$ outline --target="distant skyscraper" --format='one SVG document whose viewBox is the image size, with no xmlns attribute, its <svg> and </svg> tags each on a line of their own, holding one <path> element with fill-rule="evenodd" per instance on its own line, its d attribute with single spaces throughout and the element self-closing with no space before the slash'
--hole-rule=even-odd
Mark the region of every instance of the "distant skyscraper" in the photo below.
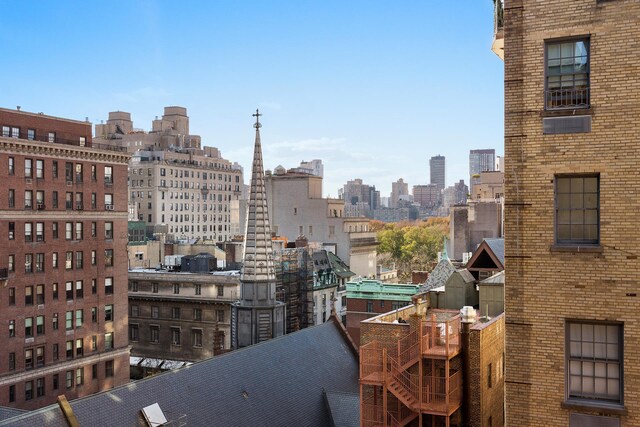
<svg viewBox="0 0 640 427">
<path fill-rule="evenodd" d="M 495 149 L 478 149 L 470 151 L 469 160 L 470 186 L 471 191 L 472 191 L 475 179 L 474 176 L 479 176 L 480 172 L 491 171 L 495 171 Z"/>
<path fill-rule="evenodd" d="M 310 161 L 301 161 L 299 168 L 302 169 L 309 170 L 310 173 L 316 176 L 323 177 L 323 167 L 322 160 L 318 159 L 314 159 Z"/>
<path fill-rule="evenodd" d="M 434 184 L 441 190 L 445 188 L 446 182 L 446 172 L 445 157 L 440 155 L 431 157 L 430 162 L 430 184 Z"/>
<path fill-rule="evenodd" d="M 405 196 L 409 194 L 408 189 L 408 183 L 405 183 L 401 177 L 397 182 L 392 183 L 392 191 L 390 196 L 390 200 L 389 207 L 394 208 L 398 207 L 398 201 L 401 196 Z"/>
<path fill-rule="evenodd" d="M 285 304 L 277 301 L 275 295 L 276 279 L 271 238 L 271 230 L 269 218 L 259 129 L 262 125 L 258 122 L 260 114 L 256 110 L 256 122 L 254 126 L 256 130 L 254 154 L 247 219 L 244 242 L 243 265 L 240 278 L 242 291 L 240 300 L 232 305 L 232 346 L 237 349 L 284 335 Z"/>
</svg>

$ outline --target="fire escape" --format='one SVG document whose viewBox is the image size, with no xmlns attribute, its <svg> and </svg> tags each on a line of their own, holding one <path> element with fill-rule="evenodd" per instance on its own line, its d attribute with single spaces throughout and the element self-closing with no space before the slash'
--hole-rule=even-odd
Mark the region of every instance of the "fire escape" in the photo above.
<svg viewBox="0 0 640 427">
<path fill-rule="evenodd" d="M 462 406 L 462 364 L 460 328 L 461 324 L 459 315 L 453 316 L 449 313 L 442 313 L 432 310 L 427 320 L 413 314 L 406 324 L 387 324 L 389 333 L 381 333 L 378 340 L 370 342 L 360 348 L 361 426 L 400 426 L 413 425 L 438 427 L 443 426 L 449 427 L 452 415 Z M 399 335 L 399 339 L 384 339 Z"/>
</svg>

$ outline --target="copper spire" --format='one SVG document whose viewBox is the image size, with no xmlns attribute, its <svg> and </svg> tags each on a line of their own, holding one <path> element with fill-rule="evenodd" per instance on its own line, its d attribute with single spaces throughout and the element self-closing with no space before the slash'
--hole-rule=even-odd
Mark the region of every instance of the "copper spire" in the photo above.
<svg viewBox="0 0 640 427">
<path fill-rule="evenodd" d="M 275 282 L 276 278 L 273 259 L 273 252 L 266 194 L 260 135 L 260 126 L 259 118 L 262 114 L 257 110 L 253 116 L 257 118 L 254 127 L 256 131 L 249 202 L 247 212 L 247 220 L 244 244 L 244 263 L 241 274 L 241 282 Z M 271 298 L 275 298 L 275 294 Z"/>
</svg>

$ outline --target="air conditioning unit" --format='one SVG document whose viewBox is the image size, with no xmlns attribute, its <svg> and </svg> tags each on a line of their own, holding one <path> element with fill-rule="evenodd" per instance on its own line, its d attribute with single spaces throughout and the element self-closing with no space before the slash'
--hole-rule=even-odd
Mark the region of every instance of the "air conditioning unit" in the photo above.
<svg viewBox="0 0 640 427">
<path fill-rule="evenodd" d="M 73 181 L 67 180 L 66 183 L 67 186 L 71 187 L 73 185 Z"/>
<path fill-rule="evenodd" d="M 110 211 L 114 210 L 114 205 L 110 204 L 106 204 L 105 206 L 105 210 L 109 210 Z"/>
<path fill-rule="evenodd" d="M 77 203 L 76 206 L 76 210 L 83 210 L 83 204 L 81 203 Z"/>
<path fill-rule="evenodd" d="M 32 179 L 30 178 L 26 178 L 25 180 L 26 184 L 32 184 Z"/>
<path fill-rule="evenodd" d="M 43 203 L 37 203 L 36 206 L 37 210 L 44 210 L 45 208 L 45 204 Z"/>
<path fill-rule="evenodd" d="M 44 236 L 40 235 L 36 235 L 36 241 L 40 242 L 44 241 Z"/>
</svg>

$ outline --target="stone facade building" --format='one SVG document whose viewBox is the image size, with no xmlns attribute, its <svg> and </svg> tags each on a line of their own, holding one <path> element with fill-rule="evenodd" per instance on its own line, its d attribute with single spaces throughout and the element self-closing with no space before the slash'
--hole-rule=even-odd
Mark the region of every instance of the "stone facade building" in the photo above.
<svg viewBox="0 0 640 427">
<path fill-rule="evenodd" d="M 150 133 L 134 128 L 128 112 L 110 112 L 108 123 L 96 125 L 96 141 L 103 144 L 128 150 L 132 155 L 129 167 L 129 201 L 137 220 L 145 221 L 148 226 L 163 226 L 170 240 L 207 240 L 217 242 L 229 241 L 238 232 L 237 213 L 231 211 L 239 208 L 237 203 L 243 191 L 243 170 L 239 165 L 224 158 L 216 147 L 202 147 L 200 136 L 190 134 L 186 107 L 165 107 L 163 118 L 154 120 Z"/>
<path fill-rule="evenodd" d="M 231 304 L 239 299 L 239 276 L 230 272 L 221 272 L 217 273 L 203 272 L 199 273 L 158 271 L 154 269 L 131 269 L 129 273 L 129 338 L 132 356 L 191 362 L 205 359 L 229 350 L 231 346 L 230 324 L 231 320 Z"/>
<path fill-rule="evenodd" d="M 508 0 L 504 2 L 504 31 L 495 32 L 498 38 L 504 33 L 505 105 L 505 293 L 507 369 L 506 398 L 507 426 L 553 425 L 558 426 L 640 426 L 640 383 L 637 378 L 640 349 L 640 330 L 637 326 L 638 282 L 632 268 L 638 256 L 638 209 L 640 146 L 640 101 L 639 58 L 635 48 L 640 41 L 640 3 L 631 0 L 611 1 L 584 0 L 538 1 Z M 496 13 L 496 23 L 501 24 L 502 13 Z"/>
<path fill-rule="evenodd" d="M 4 244 L 0 249 L 0 322 L 6 328 L 0 352 L 0 405 L 24 409 L 33 409 L 54 403 L 58 395 L 64 394 L 70 399 L 95 393 L 129 382 L 129 353 L 127 332 L 127 301 L 124 289 L 127 278 L 127 197 L 126 193 L 128 153 L 110 147 L 102 147 L 92 141 L 90 123 L 13 110 L 0 109 L 0 164 L 0 178 L 3 184 L 0 200 L 0 222 Z"/>
</svg>

